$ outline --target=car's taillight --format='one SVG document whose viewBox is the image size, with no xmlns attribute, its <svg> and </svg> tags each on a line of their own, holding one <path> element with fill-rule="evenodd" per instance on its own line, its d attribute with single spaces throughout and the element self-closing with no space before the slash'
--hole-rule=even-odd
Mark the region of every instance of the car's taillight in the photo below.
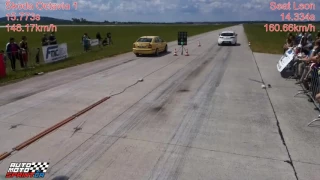
<svg viewBox="0 0 320 180">
<path fill-rule="evenodd" d="M 133 44 L 133 48 L 136 48 L 135 44 Z"/>
<path fill-rule="evenodd" d="M 152 48 L 152 46 L 153 45 L 149 44 L 148 48 Z"/>
</svg>

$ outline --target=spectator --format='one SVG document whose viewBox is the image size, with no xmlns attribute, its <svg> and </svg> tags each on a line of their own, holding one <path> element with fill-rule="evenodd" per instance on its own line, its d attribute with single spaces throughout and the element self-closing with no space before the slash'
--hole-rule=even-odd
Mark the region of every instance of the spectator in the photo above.
<svg viewBox="0 0 320 180">
<path fill-rule="evenodd" d="M 4 56 L 3 57 L 4 64 L 6 65 L 6 61 L 7 59 L 5 54 L 3 50 L 0 50 L 0 55 Z"/>
<path fill-rule="evenodd" d="M 305 55 L 309 55 L 309 54 L 311 50 L 310 48 L 312 48 L 312 44 L 309 43 L 307 35 L 308 37 L 308 34 L 307 33 L 303 33 L 303 36 L 301 44 L 302 44 L 302 51 Z"/>
<path fill-rule="evenodd" d="M 103 47 L 104 46 L 108 45 L 108 39 L 106 38 L 105 37 L 103 41 L 102 42 Z"/>
<path fill-rule="evenodd" d="M 91 47 L 90 38 L 88 34 L 89 33 L 84 33 L 84 35 L 82 37 L 82 43 L 84 46 L 84 40 L 88 41 L 87 40 L 89 41 L 88 44 L 89 42 L 87 50 L 90 50 Z"/>
<path fill-rule="evenodd" d="M 320 39 L 320 31 L 318 31 L 316 38 L 316 40 Z"/>
<path fill-rule="evenodd" d="M 296 37 L 296 42 L 294 43 L 299 44 L 303 35 L 303 33 L 302 32 L 298 32 L 297 36 Z"/>
<path fill-rule="evenodd" d="M 20 45 L 20 62 L 21 66 L 24 65 L 22 66 L 27 67 L 28 60 L 29 50 L 27 41 L 27 37 L 26 36 L 22 36 L 22 39 L 19 45 Z"/>
<path fill-rule="evenodd" d="M 313 46 L 313 41 L 312 34 L 310 32 L 306 32 L 306 46 L 309 48 Z"/>
<path fill-rule="evenodd" d="M 40 48 L 37 48 L 36 61 L 37 64 L 40 64 Z"/>
<path fill-rule="evenodd" d="M 84 50 L 86 53 L 89 49 L 90 45 L 90 40 L 88 35 L 86 34 L 88 33 L 85 33 L 82 39 L 84 48 Z"/>
<path fill-rule="evenodd" d="M 84 37 L 85 37 L 89 39 L 91 38 L 89 37 L 88 33 L 84 33 L 83 37 L 82 35 L 82 40 L 81 40 L 83 43 Z"/>
<path fill-rule="evenodd" d="M 315 98 L 318 103 L 320 103 L 320 93 L 318 93 Z M 319 114 L 319 116 L 320 116 L 320 115 Z"/>
<path fill-rule="evenodd" d="M 299 81 L 295 84 L 300 84 L 305 81 L 307 76 L 310 72 L 310 63 L 314 63 L 319 64 L 320 56 L 320 40 L 317 40 L 315 43 L 315 47 L 313 49 L 310 57 L 305 57 L 307 58 L 302 59 L 302 63 L 301 63 L 298 65 L 299 69 L 299 76 L 301 77 Z"/>
<path fill-rule="evenodd" d="M 112 37 L 111 38 L 111 33 L 109 31 L 107 34 L 107 39 L 108 45 L 113 44 Z"/>
<path fill-rule="evenodd" d="M 102 38 L 100 33 L 99 31 L 96 35 L 96 39 L 98 39 L 99 46 L 101 49 L 102 39 Z"/>
<path fill-rule="evenodd" d="M 302 59 L 302 60 L 298 65 L 298 77 L 301 78 L 303 76 L 304 72 L 307 67 L 306 68 L 306 63 L 310 62 L 313 57 L 320 51 L 320 40 L 318 40 L 315 42 L 315 46 L 311 52 L 312 52 L 310 56 L 310 57 Z M 300 84 L 302 82 L 301 80 L 296 83 L 296 84 Z"/>
<path fill-rule="evenodd" d="M 0 60 L 3 62 L 0 62 L 0 78 L 5 77 L 6 75 L 6 59 L 5 54 L 3 50 L 0 50 Z"/>
<path fill-rule="evenodd" d="M 289 47 L 293 47 L 294 43 L 294 37 L 292 33 L 289 33 L 288 38 L 287 36 L 286 42 L 284 46 L 284 53 L 287 51 Z"/>
<path fill-rule="evenodd" d="M 48 46 L 49 45 L 49 41 L 46 33 L 44 33 L 41 41 L 42 42 L 42 46 Z"/>
<path fill-rule="evenodd" d="M 51 31 L 51 33 L 49 37 L 49 44 L 52 45 L 57 44 L 57 41 L 55 36 L 53 31 L 52 33 Z"/>
<path fill-rule="evenodd" d="M 11 37 L 9 41 L 6 46 L 6 51 L 7 55 L 10 60 L 11 64 L 11 67 L 13 71 L 16 71 L 16 59 L 18 59 L 18 52 L 20 48 L 15 42 L 15 39 Z"/>
</svg>

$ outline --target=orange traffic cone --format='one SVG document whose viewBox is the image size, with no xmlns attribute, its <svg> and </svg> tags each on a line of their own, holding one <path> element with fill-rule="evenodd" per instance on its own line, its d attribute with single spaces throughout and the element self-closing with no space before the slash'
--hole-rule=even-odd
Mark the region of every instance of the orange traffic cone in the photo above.
<svg viewBox="0 0 320 180">
<path fill-rule="evenodd" d="M 175 56 L 177 56 L 177 52 L 175 48 L 174 55 Z"/>
<path fill-rule="evenodd" d="M 198 41 L 198 47 L 201 47 L 200 41 Z"/>
<path fill-rule="evenodd" d="M 188 51 L 188 49 L 186 49 L 186 55 L 184 56 L 189 56 Z"/>
</svg>

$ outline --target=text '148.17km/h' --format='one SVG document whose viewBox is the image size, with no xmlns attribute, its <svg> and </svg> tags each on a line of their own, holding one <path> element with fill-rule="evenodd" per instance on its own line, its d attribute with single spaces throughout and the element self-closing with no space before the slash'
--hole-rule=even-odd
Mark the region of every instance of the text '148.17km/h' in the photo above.
<svg viewBox="0 0 320 180">
<path fill-rule="evenodd" d="M 22 25 L 20 24 L 11 24 L 13 25 L 8 24 L 6 25 L 7 31 L 8 32 L 57 32 L 57 26 L 53 24 L 47 25 L 29 24 Z"/>
</svg>

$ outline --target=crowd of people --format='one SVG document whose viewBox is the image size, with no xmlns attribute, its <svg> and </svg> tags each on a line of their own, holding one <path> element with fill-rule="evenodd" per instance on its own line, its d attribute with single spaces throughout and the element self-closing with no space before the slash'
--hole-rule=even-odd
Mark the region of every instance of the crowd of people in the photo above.
<svg viewBox="0 0 320 180">
<path fill-rule="evenodd" d="M 45 33 L 44 33 L 42 38 L 41 41 L 41 45 L 44 46 L 53 45 L 58 44 L 57 41 L 56 37 L 55 36 L 54 32 L 52 32 L 48 38 L 48 35 Z"/>
<path fill-rule="evenodd" d="M 26 68 L 27 67 L 28 59 L 29 49 L 26 36 L 22 36 L 21 40 L 19 44 L 16 43 L 14 38 L 12 37 L 10 38 L 8 43 L 6 45 L 6 52 L 2 51 L 4 56 L 5 64 L 7 63 L 7 59 L 11 60 L 10 61 L 12 71 L 16 71 L 16 63 L 17 59 L 20 63 L 20 67 L 22 68 Z"/>
<path fill-rule="evenodd" d="M 313 40 L 313 36 L 311 32 L 300 32 L 295 34 L 297 35 L 293 35 L 293 33 L 289 33 L 286 39 L 286 41 L 284 45 L 284 52 L 290 47 L 292 47 L 299 44 L 301 40 L 301 43 L 303 47 L 303 49 L 302 49 L 305 54 L 309 53 L 314 44 L 316 40 L 320 39 L 320 31 L 318 31 L 315 37 L 315 41 Z"/>
<path fill-rule="evenodd" d="M 96 38 L 98 41 L 98 45 L 101 49 L 103 47 L 101 46 L 112 45 L 113 43 L 113 41 L 111 37 L 111 33 L 109 32 L 107 33 L 105 38 L 103 39 L 99 31 L 98 33 L 97 31 Z M 84 49 L 85 52 L 89 51 L 91 47 L 91 43 L 90 42 L 91 38 L 89 37 L 88 33 L 84 33 L 83 37 L 82 35 L 82 39 L 81 41 L 83 45 Z"/>
<path fill-rule="evenodd" d="M 0 54 L 3 58 L 5 65 L 6 65 L 9 59 L 12 71 L 16 71 L 16 65 L 17 61 L 19 61 L 20 67 L 23 68 L 27 68 L 30 55 L 30 52 L 26 36 L 22 36 L 20 43 L 16 43 L 16 41 L 14 37 L 9 38 L 9 42 L 6 45 L 6 49 L 4 50 L 0 50 Z M 50 45 L 59 44 L 58 43 L 55 35 L 53 31 L 48 37 L 48 34 L 44 33 L 42 38 L 41 39 L 41 46 L 46 46 Z M 103 47 L 101 46 L 112 45 L 113 41 L 111 37 L 111 33 L 109 32 L 107 33 L 105 38 L 102 38 L 101 34 L 99 32 L 96 34 L 96 38 L 98 41 L 98 45 L 101 49 Z M 84 33 L 84 34 L 81 40 L 85 52 L 89 51 L 91 48 L 91 40 L 88 34 L 89 33 Z M 37 51 L 35 56 L 36 60 L 36 64 L 40 64 L 40 48 L 37 48 Z"/>
<path fill-rule="evenodd" d="M 318 31 L 314 39 L 312 33 L 308 32 L 301 32 L 294 35 L 291 33 L 289 33 L 284 46 L 285 51 L 290 47 L 297 46 L 301 43 L 301 51 L 303 55 L 301 59 L 300 57 L 295 63 L 295 74 L 293 78 L 297 80 L 296 84 L 301 84 L 303 88 L 307 91 L 311 91 L 312 96 L 316 101 L 320 103 L 320 78 L 319 80 L 320 70 L 318 73 L 318 69 L 320 69 L 320 31 Z M 315 71 L 317 73 L 311 73 Z"/>
<path fill-rule="evenodd" d="M 10 62 L 11 67 L 12 71 L 16 71 L 16 62 L 19 61 L 20 63 L 20 67 L 23 68 L 28 68 L 28 64 L 30 52 L 26 36 L 22 36 L 20 43 L 16 43 L 15 38 L 11 37 L 6 45 L 6 47 L 5 51 L 3 50 L 0 51 L 0 55 L 2 55 L 5 65 L 7 64 L 7 60 L 11 61 Z M 45 46 L 55 44 L 57 44 L 57 41 L 53 31 L 48 38 L 48 34 L 44 34 L 41 40 L 41 46 Z M 40 57 L 39 59 L 40 53 L 40 48 L 37 48 L 36 61 L 37 64 L 41 63 L 40 62 Z"/>
</svg>

